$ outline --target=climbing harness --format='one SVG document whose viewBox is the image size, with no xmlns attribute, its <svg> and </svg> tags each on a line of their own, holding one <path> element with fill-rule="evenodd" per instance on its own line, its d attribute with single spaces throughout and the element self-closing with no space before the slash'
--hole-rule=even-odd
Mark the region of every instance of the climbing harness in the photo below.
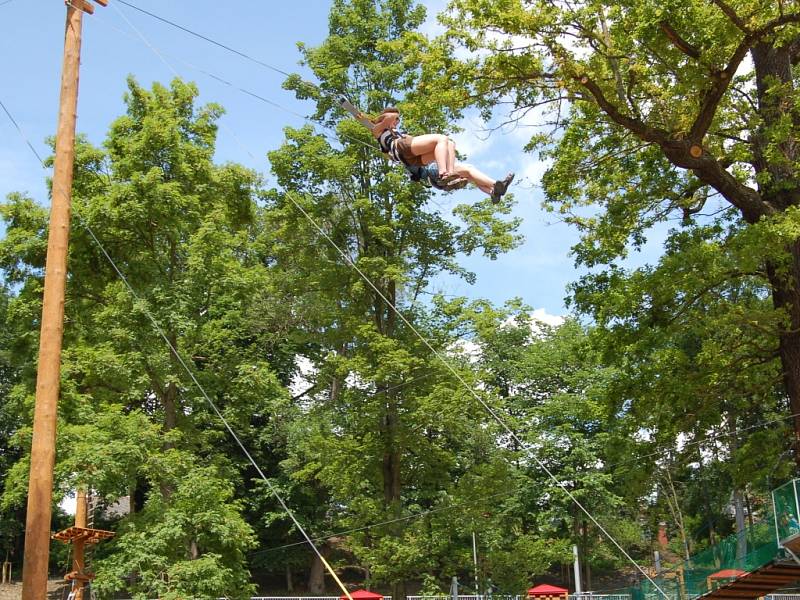
<svg viewBox="0 0 800 600">
<path fill-rule="evenodd" d="M 454 174 L 446 178 L 440 178 L 438 166 L 434 161 L 428 165 L 422 164 L 421 158 L 412 154 L 410 148 L 411 137 L 398 128 L 387 128 L 377 138 L 381 151 L 395 161 L 403 164 L 411 180 L 447 192 L 464 188 L 469 181 Z M 349 113 L 362 125 L 372 131 L 374 124 L 365 114 L 352 104 L 346 96 L 340 95 L 338 99 L 340 106 Z"/>
</svg>

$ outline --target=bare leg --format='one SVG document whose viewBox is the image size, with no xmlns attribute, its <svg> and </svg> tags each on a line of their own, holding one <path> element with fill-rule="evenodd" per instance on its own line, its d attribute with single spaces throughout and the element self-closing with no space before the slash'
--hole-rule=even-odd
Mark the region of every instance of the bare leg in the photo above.
<svg viewBox="0 0 800 600">
<path fill-rule="evenodd" d="M 423 161 L 432 153 L 437 164 L 440 174 L 448 173 L 448 167 L 449 137 L 438 134 L 426 134 L 413 137 L 411 144 L 411 151 L 414 155 L 423 157 Z"/>
<path fill-rule="evenodd" d="M 460 163 L 455 163 L 454 172 L 461 177 L 476 185 L 480 190 L 491 196 L 495 180 L 491 178 L 473 166 L 471 165 Z"/>
<path fill-rule="evenodd" d="M 456 149 L 455 142 L 448 138 L 447 168 L 447 173 L 453 173 L 455 168 L 456 162 Z"/>
</svg>

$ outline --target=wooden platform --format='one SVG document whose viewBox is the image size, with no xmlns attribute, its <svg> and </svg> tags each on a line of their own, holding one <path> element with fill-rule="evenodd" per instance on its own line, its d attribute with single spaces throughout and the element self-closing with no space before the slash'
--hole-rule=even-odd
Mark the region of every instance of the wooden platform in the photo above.
<svg viewBox="0 0 800 600">
<path fill-rule="evenodd" d="M 755 599 L 767 595 L 800 579 L 800 565 L 793 561 L 776 559 L 757 570 L 745 574 L 701 596 L 697 600 L 742 600 Z"/>
<path fill-rule="evenodd" d="M 108 539 L 114 537 L 115 533 L 110 531 L 73 526 L 57 533 L 52 536 L 53 539 L 67 543 L 73 542 L 79 540 L 89 544 L 97 543 L 104 539 Z"/>
<path fill-rule="evenodd" d="M 780 543 L 782 546 L 787 548 L 796 554 L 800 554 L 800 533 L 797 533 L 786 539 L 781 540 Z"/>
</svg>

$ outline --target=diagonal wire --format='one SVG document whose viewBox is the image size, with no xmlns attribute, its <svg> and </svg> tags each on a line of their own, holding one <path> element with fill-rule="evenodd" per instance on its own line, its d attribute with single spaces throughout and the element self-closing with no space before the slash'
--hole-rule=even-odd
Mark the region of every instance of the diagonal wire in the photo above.
<svg viewBox="0 0 800 600">
<path fill-rule="evenodd" d="M 468 392 L 486 411 L 492 418 L 537 464 L 547 475 L 614 545 L 652 584 L 662 595 L 665 600 L 669 600 L 665 592 L 659 586 L 566 486 L 562 481 L 558 479 L 542 460 L 533 451 L 530 444 L 522 441 L 517 435 L 498 414 L 474 389 L 455 368 L 448 359 L 427 340 L 408 319 L 386 296 L 358 266 L 320 226 L 295 198 L 295 194 L 290 190 L 286 190 L 286 196 L 311 224 L 332 246 L 343 258 L 348 265 L 353 268 L 364 281 L 431 352 Z"/>
<path fill-rule="evenodd" d="M 286 71 L 255 58 L 245 53 L 181 25 L 139 7 L 131 3 L 124 0 L 115 0 L 118 2 L 155 19 L 185 32 L 193 36 L 212 44 L 261 66 L 290 78 L 291 74 Z"/>
<path fill-rule="evenodd" d="M 23 131 L 18 123 L 9 111 L 4 103 L 0 99 L 0 105 L 7 116 L 18 132 L 29 148 L 36 157 L 43 168 L 45 168 L 45 164 L 38 152 L 31 143 L 28 138 Z M 6 4 L 7 3 L 13 0 L 7 0 Z"/>
</svg>

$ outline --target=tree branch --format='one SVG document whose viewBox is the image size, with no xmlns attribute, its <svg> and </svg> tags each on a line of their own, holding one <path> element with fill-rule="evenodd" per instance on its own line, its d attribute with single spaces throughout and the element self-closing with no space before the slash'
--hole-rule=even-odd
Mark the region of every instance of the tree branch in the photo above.
<svg viewBox="0 0 800 600">
<path fill-rule="evenodd" d="M 296 395 L 292 396 L 291 401 L 296 401 L 305 396 L 311 392 L 317 389 L 319 384 L 315 383 L 303 391 Z"/>
<path fill-rule="evenodd" d="M 645 141 L 661 144 L 667 141 L 669 137 L 668 131 L 651 127 L 640 119 L 631 117 L 622 113 L 617 107 L 606 98 L 603 92 L 598 85 L 586 75 L 574 78 L 588 90 L 600 108 L 616 123 L 622 126 L 632 132 Z"/>
<path fill-rule="evenodd" d="M 611 102 L 607 99 L 598 85 L 586 75 L 575 78 L 590 92 L 597 104 L 614 122 L 638 136 L 642 140 L 658 144 L 669 161 L 677 167 L 693 170 L 694 174 L 703 182 L 719 192 L 727 201 L 740 210 L 747 221 L 752 223 L 757 221 L 760 217 L 773 211 L 768 204 L 763 202 L 759 193 L 740 182 L 726 170 L 726 166 L 690 140 L 676 138 L 663 129 L 651 127 L 642 121 L 624 114 Z"/>
<path fill-rule="evenodd" d="M 688 222 L 691 216 L 700 212 L 704 206 L 707 198 L 703 198 L 701 202 L 690 205 L 687 202 L 695 198 L 697 192 L 705 186 L 700 180 L 696 179 L 678 194 L 673 197 L 673 202 L 679 206 L 683 212 L 683 221 Z"/>
<path fill-rule="evenodd" d="M 627 97 L 623 80 L 619 64 L 620 57 L 608 56 L 607 60 L 615 78 L 617 94 L 620 101 L 624 105 L 627 101 Z M 599 19 L 605 48 L 610 52 L 613 48 L 613 44 L 607 22 L 605 16 L 604 12 L 601 8 L 599 15 Z"/>
<path fill-rule="evenodd" d="M 743 19 L 740 18 L 733 8 L 728 5 L 724 0 L 711 0 L 712 3 L 719 7 L 722 12 L 727 16 L 732 23 L 743 32 L 750 35 L 751 31 L 747 27 Z"/>
<path fill-rule="evenodd" d="M 684 53 L 694 59 L 699 59 L 701 55 L 699 50 L 680 36 L 665 19 L 658 24 L 661 29 L 672 43 L 675 46 Z"/>
<path fill-rule="evenodd" d="M 727 90 L 738 68 L 752 46 L 763 37 L 771 33 L 780 26 L 791 23 L 800 23 L 800 13 L 795 13 L 782 16 L 774 19 L 755 31 L 749 32 L 742 40 L 731 57 L 725 69 L 715 75 L 715 80 L 710 89 L 705 95 L 699 112 L 689 132 L 689 138 L 699 143 L 705 135 L 713 120 L 719 103 Z M 716 4 L 725 3 L 720 0 L 712 0 Z"/>
</svg>

